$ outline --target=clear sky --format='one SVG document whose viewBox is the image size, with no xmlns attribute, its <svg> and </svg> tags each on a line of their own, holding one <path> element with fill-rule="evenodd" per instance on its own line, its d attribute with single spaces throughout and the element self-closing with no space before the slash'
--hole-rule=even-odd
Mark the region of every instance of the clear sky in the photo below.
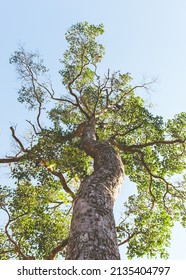
<svg viewBox="0 0 186 280">
<path fill-rule="evenodd" d="M 123 72 L 130 72 L 134 79 L 134 84 L 139 84 L 145 78 L 150 80 L 155 77 L 158 81 L 152 86 L 153 90 L 150 95 L 144 95 L 148 100 L 156 105 L 153 110 L 154 114 L 162 114 L 165 119 L 173 117 L 178 112 L 185 111 L 186 105 L 186 0 L 180 0 L 96 0 L 92 1 L 86 0 L 0 0 L 0 126 L 0 157 L 11 151 L 10 123 L 19 124 L 17 129 L 19 136 L 27 130 L 25 119 L 30 117 L 23 106 L 17 103 L 17 91 L 19 87 L 13 67 L 9 63 L 9 57 L 16 50 L 19 43 L 25 43 L 25 48 L 31 50 L 39 50 L 51 71 L 53 79 L 57 86 L 59 63 L 59 58 L 61 58 L 66 46 L 64 35 L 67 28 L 80 21 L 87 21 L 93 24 L 103 23 L 105 27 L 105 34 L 100 39 L 106 49 L 106 55 L 101 66 L 103 70 L 109 68 L 113 70 L 119 69 Z M 185 240 L 186 230 L 177 226 L 174 230 L 170 253 L 170 259 L 186 259 L 186 244 Z M 121 196 L 126 196 L 131 185 L 127 181 L 122 190 Z M 1 178 L 4 183 L 8 172 L 1 168 Z M 120 199 L 117 209 L 121 203 Z M 60 88 L 56 89 L 60 92 Z"/>
</svg>

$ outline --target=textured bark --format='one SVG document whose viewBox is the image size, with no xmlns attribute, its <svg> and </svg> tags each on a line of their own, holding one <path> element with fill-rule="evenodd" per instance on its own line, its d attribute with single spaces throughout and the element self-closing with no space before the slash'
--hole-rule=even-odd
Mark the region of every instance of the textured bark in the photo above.
<svg viewBox="0 0 186 280">
<path fill-rule="evenodd" d="M 115 222 L 113 212 L 113 208 L 114 202 L 124 177 L 124 171 L 122 162 L 119 155 L 107 141 L 97 142 L 93 124 L 87 123 L 84 128 L 84 131 L 82 135 L 82 146 L 86 153 L 94 158 L 94 172 L 87 178 L 83 181 L 74 202 L 69 242 L 68 242 L 66 259 L 87 260 L 96 260 L 100 259 L 107 260 L 120 259 L 115 228 Z"/>
</svg>

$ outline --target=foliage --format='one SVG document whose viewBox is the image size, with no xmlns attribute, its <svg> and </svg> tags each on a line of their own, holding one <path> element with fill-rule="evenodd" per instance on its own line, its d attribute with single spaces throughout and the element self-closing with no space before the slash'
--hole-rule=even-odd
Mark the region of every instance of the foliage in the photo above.
<svg viewBox="0 0 186 280">
<path fill-rule="evenodd" d="M 35 258 L 42 259 L 50 255 L 53 249 L 58 247 L 60 242 L 68 236 L 70 217 L 70 207 L 72 199 L 77 192 L 80 182 L 90 175 L 93 169 L 92 159 L 86 155 L 82 148 L 80 135 L 81 125 L 86 121 L 94 120 L 97 137 L 98 141 L 107 140 L 120 153 L 125 168 L 125 172 L 137 187 L 137 194 L 130 196 L 128 202 L 124 202 L 124 212 L 120 223 L 117 227 L 118 239 L 120 244 L 128 243 L 128 250 L 127 254 L 129 258 L 146 256 L 151 258 L 159 256 L 163 258 L 168 258 L 167 249 L 171 239 L 171 230 L 177 220 L 186 226 L 186 210 L 185 206 L 186 190 L 184 172 L 186 167 L 185 154 L 186 126 L 186 113 L 180 113 L 173 119 L 165 122 L 161 116 L 153 116 L 146 106 L 144 100 L 135 94 L 136 88 L 148 89 L 148 83 L 136 86 L 132 86 L 132 79 L 129 73 L 113 72 L 108 71 L 101 77 L 98 71 L 98 66 L 105 52 L 103 47 L 96 38 L 104 32 L 103 25 L 90 25 L 86 22 L 74 25 L 67 31 L 66 36 L 68 47 L 61 62 L 63 68 L 59 71 L 66 93 L 56 97 L 55 92 L 47 75 L 48 71 L 37 53 L 27 52 L 21 47 L 11 58 L 9 62 L 16 65 L 21 84 L 18 101 L 25 104 L 29 109 L 37 111 L 35 122 L 29 121 L 33 134 L 29 145 L 25 146 L 15 134 L 15 129 L 11 127 L 12 135 L 18 147 L 18 155 L 0 161 L 14 164 L 11 168 L 11 176 L 15 181 L 16 187 L 12 189 L 5 187 L 1 188 L 0 207 L 6 214 L 9 222 L 0 230 L 0 255 L 1 259 L 18 258 Z M 41 126 L 41 112 L 50 101 L 50 107 L 47 113 L 51 126 Z M 66 254 L 61 249 L 56 252 L 55 257 Z M 179 182 L 174 183 L 176 174 L 182 176 Z"/>
<path fill-rule="evenodd" d="M 49 255 L 53 248 L 57 247 L 68 235 L 69 225 L 71 216 L 70 213 L 70 201 L 68 195 L 62 191 L 60 183 L 52 178 L 48 178 L 47 184 L 41 185 L 33 185 L 28 181 L 20 181 L 17 185 L 16 189 L 1 188 L 1 192 L 6 194 L 7 190 L 9 194 L 4 201 L 2 208 L 6 213 L 8 218 L 8 221 L 5 227 L 5 231 L 1 230 L 1 235 L 2 235 L 0 247 L 0 255 L 2 259 L 16 258 L 27 259 L 32 258 L 41 259 Z M 63 251 L 60 253 L 63 255 Z"/>
</svg>

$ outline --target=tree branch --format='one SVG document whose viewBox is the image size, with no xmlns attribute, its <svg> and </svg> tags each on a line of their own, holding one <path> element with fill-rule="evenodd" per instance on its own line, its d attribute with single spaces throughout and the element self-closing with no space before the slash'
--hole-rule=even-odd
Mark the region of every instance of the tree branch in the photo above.
<svg viewBox="0 0 186 280">
<path fill-rule="evenodd" d="M 8 229 L 10 224 L 11 223 L 13 222 L 20 217 L 24 215 L 25 215 L 25 213 L 17 217 L 18 218 L 11 219 L 10 214 L 6 208 L 4 206 L 3 209 L 1 210 L 3 210 L 7 213 L 8 217 L 8 221 L 5 227 L 5 232 L 8 239 L 14 246 L 16 251 L 18 254 L 18 255 L 22 257 L 22 259 L 27 260 L 34 260 L 35 258 L 35 257 L 27 255 L 25 255 L 22 251 L 20 247 L 17 243 L 11 236 L 9 233 Z"/>
<path fill-rule="evenodd" d="M 21 155 L 23 156 L 15 157 L 10 157 L 4 158 L 0 158 L 0 163 L 6 164 L 7 163 L 15 163 L 28 158 L 27 157 L 26 155 Z"/>
<path fill-rule="evenodd" d="M 62 173 L 56 171 L 52 171 L 50 170 L 51 173 L 59 178 L 62 186 L 63 186 L 63 188 L 73 199 L 75 196 L 75 195 L 72 191 L 68 186 L 64 177 Z"/>
<path fill-rule="evenodd" d="M 60 244 L 52 250 L 50 254 L 43 259 L 47 260 L 53 260 L 57 254 L 61 251 L 67 246 L 69 239 L 69 237 L 68 237 L 62 241 L 61 244 Z"/>
<path fill-rule="evenodd" d="M 58 98 L 54 97 L 55 92 L 54 91 L 51 85 L 52 91 L 52 93 L 48 88 L 48 87 L 43 84 L 41 84 L 36 78 L 35 81 L 38 85 L 40 87 L 44 89 L 49 95 L 51 99 L 57 101 L 70 103 L 72 105 L 76 107 L 78 106 L 78 104 L 71 101 L 71 100 L 63 98 Z"/>
<path fill-rule="evenodd" d="M 125 132 L 123 133 L 118 132 L 120 131 L 117 132 L 112 136 L 111 137 L 109 140 L 110 142 L 110 139 L 114 139 L 118 136 L 123 136 L 121 137 L 125 136 L 130 133 L 134 131 L 143 126 L 143 123 L 140 123 L 140 124 L 133 127 L 129 129 Z"/>
<path fill-rule="evenodd" d="M 12 136 L 16 142 L 17 142 L 21 149 L 21 151 L 26 152 L 29 150 L 25 149 L 21 141 L 20 142 L 20 138 L 19 140 L 15 134 L 15 131 L 13 127 L 10 127 L 11 133 L 12 131 Z"/>
<path fill-rule="evenodd" d="M 39 134 L 39 131 L 38 133 L 35 126 L 31 121 L 27 120 L 26 120 L 32 127 L 36 136 L 37 135 Z"/>
<path fill-rule="evenodd" d="M 79 101 L 79 99 L 75 93 L 73 91 L 71 87 L 71 83 L 68 84 L 68 89 L 71 95 L 75 98 L 76 102 L 77 105 L 75 106 L 79 108 L 81 112 L 85 115 L 88 120 L 90 119 L 90 117 L 87 112 L 83 109 Z"/>
<path fill-rule="evenodd" d="M 173 140 L 159 140 L 145 143 L 134 145 L 132 145 L 125 147 L 124 148 L 125 151 L 132 151 L 134 149 L 142 148 L 155 145 L 164 145 L 179 144 L 184 144 L 186 140 L 179 139 L 175 139 Z"/>
<path fill-rule="evenodd" d="M 14 139 L 18 144 L 21 149 L 21 151 L 25 153 L 24 155 L 18 156 L 8 156 L 4 158 L 0 158 L 0 163 L 4 164 L 9 163 L 16 163 L 26 159 L 29 160 L 33 160 L 33 156 L 29 155 L 29 154 L 33 149 L 33 148 L 37 146 L 37 144 L 29 150 L 29 149 L 24 148 L 23 144 L 22 143 L 15 134 L 15 130 L 11 127 L 12 135 Z M 65 135 L 61 135 L 59 140 L 62 141 L 66 141 L 71 140 L 76 137 L 80 137 L 83 131 L 83 130 L 85 123 L 81 123 L 75 130 Z M 34 125 L 32 124 L 31 124 L 32 126 Z M 29 120 L 28 122 L 30 123 Z"/>
<path fill-rule="evenodd" d="M 184 144 L 186 141 L 186 140 L 179 139 L 169 140 L 160 140 L 144 143 L 132 145 L 126 146 L 120 142 L 116 140 L 111 138 L 110 140 L 109 138 L 110 143 L 112 144 L 121 150 L 125 152 L 133 153 L 140 150 L 137 149 L 139 149 L 155 145 L 163 145 L 180 144 Z"/>
<path fill-rule="evenodd" d="M 48 165 L 47 167 L 46 161 L 42 160 L 40 161 L 41 165 L 42 165 L 51 173 L 55 176 L 57 176 L 59 179 L 64 190 L 69 194 L 70 194 L 70 195 L 73 199 L 75 196 L 71 189 L 69 188 L 63 175 L 61 172 L 59 172 L 52 170 Z"/>
<path fill-rule="evenodd" d="M 128 235 L 128 237 L 123 241 L 118 244 L 118 246 L 124 245 L 126 243 L 130 241 L 130 239 L 131 239 L 136 235 L 141 233 L 139 232 L 135 232 L 132 234 L 127 233 Z"/>
<path fill-rule="evenodd" d="M 86 117 L 89 120 L 91 118 L 87 112 L 83 109 L 79 101 L 79 99 L 77 95 L 73 92 L 72 87 L 73 83 L 82 75 L 83 69 L 90 63 L 89 59 L 88 62 L 84 62 L 85 53 L 85 49 L 82 50 L 81 64 L 81 68 L 78 74 L 74 77 L 72 79 L 67 85 L 67 87 L 71 96 L 73 96 L 75 98 L 77 106 L 80 110 Z"/>
</svg>

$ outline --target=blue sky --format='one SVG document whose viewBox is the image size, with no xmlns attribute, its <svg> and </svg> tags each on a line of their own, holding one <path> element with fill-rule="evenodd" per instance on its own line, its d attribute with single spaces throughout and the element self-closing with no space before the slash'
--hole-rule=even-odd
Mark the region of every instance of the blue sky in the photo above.
<svg viewBox="0 0 186 280">
<path fill-rule="evenodd" d="M 65 32 L 71 25 L 80 21 L 87 21 L 94 24 L 104 23 L 105 33 L 100 39 L 106 49 L 106 55 L 101 66 L 103 71 L 109 68 L 113 70 L 119 69 L 123 72 L 130 72 L 134 79 L 134 84 L 139 84 L 145 77 L 148 81 L 157 77 L 157 82 L 153 85 L 151 94 L 144 94 L 144 98 L 155 105 L 153 109 L 154 114 L 161 114 L 165 119 L 171 118 L 178 112 L 185 111 L 186 103 L 186 85 L 185 81 L 186 67 L 186 0 L 116 0 L 112 1 L 64 0 L 0 0 L 0 34 L 1 38 L 0 65 L 0 82 L 1 86 L 0 97 L 0 156 L 12 151 L 10 132 L 9 128 L 11 123 L 19 124 L 17 130 L 19 135 L 26 132 L 28 127 L 24 119 L 29 118 L 28 113 L 22 105 L 17 103 L 17 91 L 19 87 L 14 69 L 9 63 L 9 56 L 17 49 L 18 43 L 25 44 L 25 48 L 31 50 L 39 50 L 51 72 L 52 77 L 60 94 L 60 90 L 58 80 L 59 58 L 61 58 L 66 46 L 64 36 Z M 185 239 L 186 230 L 175 227 L 170 253 L 170 259 L 184 259 L 186 250 Z M 127 195 L 130 184 L 127 181 L 120 195 Z M 4 182 L 7 174 L 6 170 L 1 168 L 1 177 Z M 117 209 L 121 202 L 119 200 Z"/>
</svg>

